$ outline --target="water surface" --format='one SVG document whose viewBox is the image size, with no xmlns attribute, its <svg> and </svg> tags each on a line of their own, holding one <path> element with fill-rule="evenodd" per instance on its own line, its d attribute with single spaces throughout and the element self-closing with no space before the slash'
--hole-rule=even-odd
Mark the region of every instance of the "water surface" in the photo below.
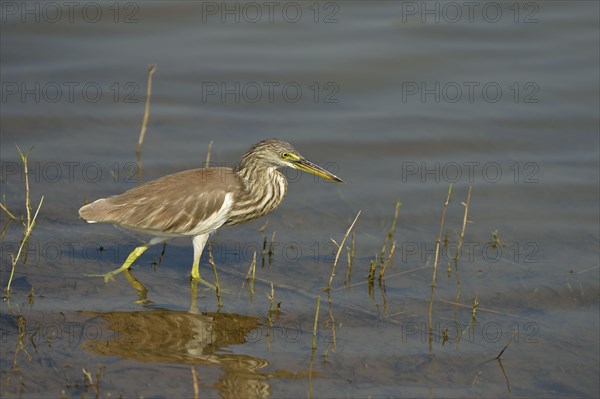
<svg viewBox="0 0 600 399">
<path fill-rule="evenodd" d="M 99 395 L 131 397 L 193 397 L 192 366 L 196 373 L 201 397 L 540 397 L 591 397 L 599 395 L 599 273 L 598 4 L 584 1 L 490 2 L 473 10 L 472 19 L 460 2 L 364 2 L 278 3 L 271 16 L 263 6 L 258 14 L 241 3 L 151 2 L 103 4 L 99 18 L 93 12 L 97 3 L 82 3 L 70 19 L 63 3 L 60 19 L 42 2 L 2 3 L 2 104 L 1 117 L 2 195 L 11 212 L 24 216 L 24 174 L 16 148 L 29 149 L 31 197 L 34 206 L 45 196 L 24 264 L 17 265 L 10 298 L 2 304 L 1 388 L 3 397 L 96 396 L 83 368 L 95 383 L 100 369 Z M 155 63 L 150 119 L 142 156 L 144 181 L 203 164 L 209 143 L 213 141 L 211 162 L 233 166 L 252 143 L 273 136 L 292 142 L 306 157 L 332 170 L 348 183 L 340 186 L 286 170 L 290 191 L 280 208 L 268 217 L 239 227 L 221 230 L 211 238 L 224 302 L 220 310 L 213 292 L 202 289 L 190 307 L 189 267 L 193 256 L 190 239 L 170 241 L 160 262 L 161 246 L 153 247 L 136 262 L 131 273 L 148 289 L 146 306 L 122 274 L 108 284 L 81 274 L 106 272 L 118 267 L 138 241 L 112 226 L 89 225 L 78 219 L 77 210 L 86 201 L 119 193 L 138 184 L 135 151 L 144 108 L 147 66 Z M 370 262 L 379 255 L 398 201 L 402 203 L 394 236 L 396 248 L 381 283 L 368 284 Z M 343 250 L 330 293 L 320 290 L 327 285 L 336 249 L 330 238 L 339 242 L 358 211 L 352 271 Z M 11 255 L 17 250 L 23 229 L 16 220 L 8 226 L 2 244 L 2 287 L 7 286 Z M 452 182 L 452 194 L 443 226 L 435 293 L 430 286 L 443 205 Z M 461 230 L 469 185 L 473 189 L 459 262 L 453 261 Z M 258 260 L 254 293 L 250 294 L 245 277 L 256 249 Z M 310 351 L 317 295 L 321 296 L 316 352 Z M 206 280 L 215 281 L 205 256 L 201 271 Z M 262 248 L 275 232 L 272 258 Z M 2 212 L 3 227 L 10 219 Z"/>
</svg>

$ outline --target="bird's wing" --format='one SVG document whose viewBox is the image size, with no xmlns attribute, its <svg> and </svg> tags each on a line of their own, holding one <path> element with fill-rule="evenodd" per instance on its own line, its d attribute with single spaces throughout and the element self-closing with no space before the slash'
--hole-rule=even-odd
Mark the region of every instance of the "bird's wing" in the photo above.
<svg viewBox="0 0 600 399">
<path fill-rule="evenodd" d="M 196 235 L 209 232 L 219 227 L 226 221 L 233 202 L 233 197 L 239 186 L 237 179 L 230 168 L 207 168 L 190 170 L 169 175 L 134 188 L 120 195 L 98 200 L 81 208 L 78 212 L 82 218 L 90 222 L 108 222 L 128 229 L 146 232 L 179 235 Z"/>
</svg>

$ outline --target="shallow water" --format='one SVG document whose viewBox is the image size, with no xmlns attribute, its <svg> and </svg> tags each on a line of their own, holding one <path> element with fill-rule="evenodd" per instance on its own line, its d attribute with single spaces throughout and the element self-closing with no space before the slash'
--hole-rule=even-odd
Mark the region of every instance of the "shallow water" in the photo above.
<svg viewBox="0 0 600 399">
<path fill-rule="evenodd" d="M 590 397 L 599 396 L 599 197 L 598 4 L 594 2 L 489 2 L 470 10 L 461 2 L 289 2 L 267 6 L 261 3 L 161 2 L 105 3 L 81 2 L 71 11 L 64 2 L 3 2 L 0 44 L 2 49 L 1 186 L 6 205 L 15 214 L 24 216 L 24 174 L 15 144 L 24 149 L 35 146 L 29 158 L 32 203 L 45 198 L 28 249 L 27 263 L 17 266 L 9 300 L 2 303 L 1 394 L 7 397 L 94 397 L 97 392 L 81 370 L 89 372 L 102 397 L 192 397 L 194 391 L 191 368 L 195 369 L 200 397 L 527 397 Z M 220 310 L 214 292 L 202 288 L 191 305 L 188 275 L 193 252 L 188 239 L 170 241 L 161 261 L 161 246 L 149 249 L 134 266 L 131 274 L 148 290 L 145 304 L 137 303 L 139 294 L 122 274 L 108 284 L 81 275 L 116 269 L 137 242 L 126 233 L 111 226 L 84 224 L 76 215 L 84 201 L 117 194 L 138 184 L 135 150 L 144 108 L 147 66 L 155 63 L 150 118 L 142 155 L 143 181 L 204 164 L 209 141 L 213 141 L 211 162 L 233 166 L 249 145 L 271 136 L 290 141 L 308 158 L 332 170 L 348 184 L 332 184 L 287 170 L 290 191 L 278 210 L 259 221 L 220 231 L 211 238 L 224 302 Z M 369 265 L 382 246 L 393 219 L 395 201 L 401 201 L 392 260 L 381 282 L 368 283 Z M 336 246 L 359 210 L 351 272 L 344 249 L 329 295 L 321 290 L 328 283 Z M 2 288 L 8 284 L 11 254 L 17 251 L 23 228 L 12 221 L 2 241 Z M 433 302 L 431 280 L 440 220 L 450 182 L 453 192 L 446 214 Z M 469 185 L 472 189 L 466 230 L 458 262 L 454 262 Z M 255 250 L 259 254 L 253 295 L 245 278 Z M 321 296 L 316 352 L 311 350 L 316 298 Z M 206 255 L 201 268 L 204 279 L 215 281 Z M 274 234 L 272 258 L 262 244 Z M 10 220 L 2 211 L 2 228 Z M 479 301 L 473 321 L 474 297 Z"/>
</svg>

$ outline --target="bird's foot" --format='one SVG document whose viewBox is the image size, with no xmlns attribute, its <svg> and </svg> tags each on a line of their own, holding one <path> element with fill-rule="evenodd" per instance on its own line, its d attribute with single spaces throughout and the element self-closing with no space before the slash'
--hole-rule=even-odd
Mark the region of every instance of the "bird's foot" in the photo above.
<svg viewBox="0 0 600 399">
<path fill-rule="evenodd" d="M 102 274 L 84 274 L 85 277 L 103 277 L 105 283 L 107 283 L 110 281 L 114 281 L 114 275 L 119 274 L 114 272 L 108 272 L 110 273 Z"/>
<path fill-rule="evenodd" d="M 208 288 L 216 291 L 216 287 L 200 277 L 201 276 L 191 276 L 190 279 L 191 283 L 194 284 L 201 284 Z"/>
</svg>

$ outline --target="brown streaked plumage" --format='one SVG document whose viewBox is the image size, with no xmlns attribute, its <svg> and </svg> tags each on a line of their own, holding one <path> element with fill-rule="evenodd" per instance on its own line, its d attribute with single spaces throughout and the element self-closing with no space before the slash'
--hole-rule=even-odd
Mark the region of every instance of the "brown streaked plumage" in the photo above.
<svg viewBox="0 0 600 399">
<path fill-rule="evenodd" d="M 276 168 L 287 166 L 309 172 L 330 180 L 342 182 L 339 178 L 302 157 L 289 143 L 275 138 L 257 143 L 244 155 L 237 168 L 202 168 L 175 173 L 144 184 L 116 196 L 98 200 L 79 209 L 79 215 L 89 223 L 106 222 L 137 232 L 148 234 L 152 237 L 149 242 L 134 249 L 120 268 L 101 276 L 107 281 L 115 275 L 127 269 L 150 246 L 178 236 L 193 236 L 194 260 L 191 276 L 193 280 L 199 281 L 199 260 L 209 234 L 222 226 L 232 226 L 261 217 L 276 209 L 283 199 L 287 190 L 287 180 Z"/>
</svg>

